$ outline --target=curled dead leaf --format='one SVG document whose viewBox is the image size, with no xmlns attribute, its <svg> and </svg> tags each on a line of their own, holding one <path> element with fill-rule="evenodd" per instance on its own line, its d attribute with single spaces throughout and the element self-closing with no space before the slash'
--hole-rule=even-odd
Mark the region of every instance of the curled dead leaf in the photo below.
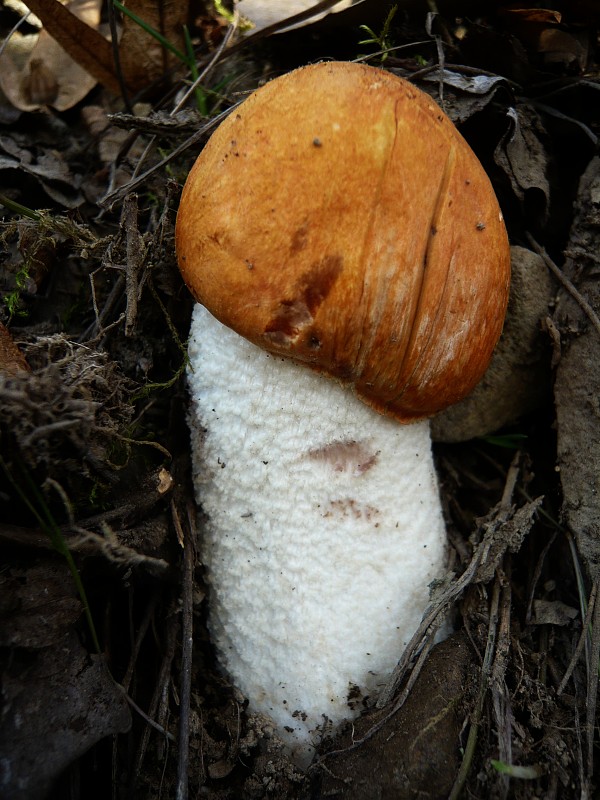
<svg viewBox="0 0 600 800">
<path fill-rule="evenodd" d="M 59 86 L 58 82 L 54 74 L 45 64 L 42 58 L 33 58 L 28 62 L 29 73 L 24 74 L 21 81 L 21 92 L 26 101 L 32 105 L 51 105 L 56 99 L 58 94 Z"/>
<path fill-rule="evenodd" d="M 0 55 L 0 87 L 11 104 L 22 111 L 35 111 L 50 106 L 59 111 L 67 110 L 77 104 L 97 84 L 98 76 L 94 77 L 83 67 L 87 65 L 78 58 L 78 64 L 59 43 L 67 44 L 67 38 L 72 35 L 68 27 L 62 24 L 60 37 L 51 34 L 47 28 L 35 34 L 23 35 L 17 31 L 7 41 Z M 100 25 L 101 0 L 74 0 L 65 6 L 73 20 L 100 40 L 105 41 L 97 32 Z"/>
<path fill-rule="evenodd" d="M 174 482 L 173 478 L 169 471 L 164 468 L 161 468 L 158 474 L 158 484 L 157 489 L 160 494 L 164 494 L 168 492 L 172 489 Z"/>
<path fill-rule="evenodd" d="M 578 617 L 579 613 L 577 609 L 559 601 L 549 601 L 540 599 L 533 602 L 533 607 L 536 625 L 547 624 L 565 626 L 571 623 Z"/>
</svg>

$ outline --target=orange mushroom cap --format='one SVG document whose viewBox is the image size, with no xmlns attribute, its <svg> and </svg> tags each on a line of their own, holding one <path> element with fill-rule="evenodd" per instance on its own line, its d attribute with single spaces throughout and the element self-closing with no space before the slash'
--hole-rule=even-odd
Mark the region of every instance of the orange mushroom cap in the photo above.
<svg viewBox="0 0 600 800">
<path fill-rule="evenodd" d="M 372 407 L 405 423 L 429 416 L 466 396 L 483 375 L 503 326 L 510 280 L 510 250 L 501 211 L 485 170 L 455 127 L 431 98 L 406 81 L 380 69 L 353 63 L 327 62 L 301 68 L 266 84 L 235 109 L 214 133 L 191 170 L 181 197 L 175 239 L 181 272 L 194 297 L 224 324 L 266 350 L 302 362 L 339 380 Z"/>
</svg>

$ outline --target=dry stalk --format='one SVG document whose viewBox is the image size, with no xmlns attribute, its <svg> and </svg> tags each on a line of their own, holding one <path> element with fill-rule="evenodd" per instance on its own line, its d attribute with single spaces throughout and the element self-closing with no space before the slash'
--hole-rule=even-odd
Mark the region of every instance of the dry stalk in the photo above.
<svg viewBox="0 0 600 800">
<path fill-rule="evenodd" d="M 598 672 L 600 664 L 600 604 L 596 601 L 592 614 L 590 655 L 587 679 L 586 718 L 587 757 L 585 771 L 588 792 L 592 790 L 594 769 L 594 752 L 596 725 L 596 714 L 598 690 Z M 598 583 L 594 582 L 594 587 L 597 596 Z"/>
<path fill-rule="evenodd" d="M 469 732 L 461 764 L 448 800 L 458 800 L 461 794 L 471 767 L 477 741 L 479 728 L 483 713 L 485 698 L 487 693 L 493 661 L 496 644 L 498 621 L 498 612 L 500 600 L 500 581 L 496 579 L 493 585 L 490 607 L 487 642 L 480 677 L 479 690 L 475 707 L 471 715 Z"/>
<path fill-rule="evenodd" d="M 194 541 L 195 537 L 194 512 L 188 503 L 186 525 L 182 526 L 175 502 L 171 501 L 172 518 L 179 539 L 183 547 L 182 594 L 182 648 L 180 681 L 179 736 L 177 779 L 176 800 L 187 800 L 189 794 L 188 790 L 191 688 L 193 645 L 193 576 L 195 561 Z"/>
<path fill-rule="evenodd" d="M 526 237 L 532 247 L 537 254 L 541 256 L 548 268 L 563 287 L 579 305 L 594 327 L 599 335 L 600 333 L 600 319 L 593 308 L 562 271 L 554 262 L 547 253 L 528 232 Z"/>
<path fill-rule="evenodd" d="M 152 696 L 149 705 L 148 716 L 145 721 L 153 720 L 159 716 L 159 710 L 164 706 L 164 697 L 168 690 L 173 659 L 175 655 L 177 626 L 173 625 L 166 625 L 167 637 L 166 646 Z M 139 778 L 150 739 L 151 729 L 154 728 L 163 734 L 165 741 L 174 742 L 176 737 L 165 729 L 164 713 L 159 717 L 159 721 L 150 723 L 143 729 L 136 753 L 134 763 L 131 771 L 130 788 L 130 793 L 133 794 Z"/>
</svg>

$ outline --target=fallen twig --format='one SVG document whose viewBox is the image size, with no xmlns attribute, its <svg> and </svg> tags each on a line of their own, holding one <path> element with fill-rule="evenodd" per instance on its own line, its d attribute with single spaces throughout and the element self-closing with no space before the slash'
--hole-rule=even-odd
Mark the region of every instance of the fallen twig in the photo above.
<svg viewBox="0 0 600 800">
<path fill-rule="evenodd" d="M 193 642 L 193 573 L 195 560 L 193 531 L 195 530 L 193 511 L 188 507 L 186 526 L 182 526 L 175 503 L 173 500 L 171 506 L 172 517 L 178 538 L 183 547 L 182 596 L 182 648 L 180 682 L 179 733 L 176 800 L 187 800 L 188 793 L 191 683 Z"/>
<path fill-rule="evenodd" d="M 547 253 L 528 232 L 526 236 L 529 243 L 537 254 L 541 256 L 548 268 L 564 288 L 578 304 L 592 323 L 600 336 L 600 319 L 592 307 L 562 271 L 554 262 Z"/>
</svg>

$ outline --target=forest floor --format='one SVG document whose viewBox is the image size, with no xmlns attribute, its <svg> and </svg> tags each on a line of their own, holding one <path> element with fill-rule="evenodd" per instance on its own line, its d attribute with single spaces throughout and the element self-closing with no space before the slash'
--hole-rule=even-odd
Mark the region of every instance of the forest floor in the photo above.
<svg viewBox="0 0 600 800">
<path fill-rule="evenodd" d="M 240 32 L 205 3 L 186 5 L 151 24 L 180 49 L 180 59 L 154 41 L 137 22 L 124 18 L 119 61 L 67 21 L 53 22 L 53 1 L 30 4 L 47 29 L 20 17 L 15 2 L 0 6 L 3 35 L 39 37 L 44 48 L 23 59 L 0 51 L 0 202 L 4 205 L 0 242 L 0 646 L 0 795 L 7 798 L 343 798 L 574 798 L 594 796 L 598 770 L 597 685 L 600 646 L 598 477 L 600 470 L 600 337 L 597 245 L 600 223 L 598 23 L 596 2 L 490 3 L 401 3 L 386 25 L 387 7 L 369 1 L 286 32 Z M 439 102 L 479 157 L 496 190 L 512 244 L 543 265 L 543 298 L 533 310 L 526 292 L 513 316 L 528 316 L 528 349 L 518 365 L 519 383 L 506 385 L 508 410 L 496 412 L 487 436 L 451 436 L 440 423 L 434 448 L 449 535 L 452 575 L 437 596 L 438 611 L 449 611 L 454 632 L 443 642 L 412 653 L 385 709 L 368 709 L 352 730 L 325 744 L 306 775 L 290 764 L 268 721 L 246 713 L 247 702 L 218 669 L 207 628 L 207 593 L 200 559 L 187 426 L 186 345 L 193 302 L 177 270 L 173 227 L 185 176 L 221 115 L 268 79 L 319 59 L 361 59 L 412 81 Z M 202 74 L 201 87 L 181 103 L 191 75 L 180 15 L 184 14 L 195 53 L 192 76 Z M 84 20 L 95 35 L 112 16 L 98 2 L 95 22 Z M 159 4 L 130 3 L 142 18 Z M 57 40 L 74 59 L 56 53 Z"/>
</svg>

